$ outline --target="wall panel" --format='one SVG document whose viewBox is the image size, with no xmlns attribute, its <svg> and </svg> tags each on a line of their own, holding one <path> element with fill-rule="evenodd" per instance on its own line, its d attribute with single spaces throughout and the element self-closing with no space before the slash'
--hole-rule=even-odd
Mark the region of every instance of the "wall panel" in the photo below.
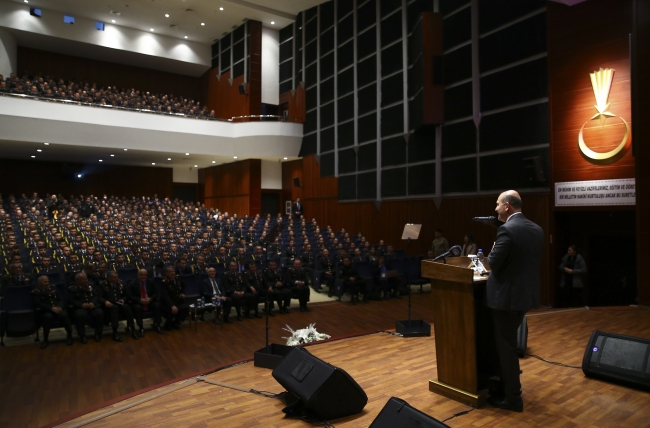
<svg viewBox="0 0 650 428">
<path fill-rule="evenodd" d="M 227 211 L 231 214 L 235 212 L 240 216 L 247 214 L 254 215 L 260 212 L 261 208 L 261 159 L 250 159 L 202 169 L 199 170 L 199 183 L 203 190 L 203 196 L 206 207 L 218 208 L 222 212 Z"/>
</svg>

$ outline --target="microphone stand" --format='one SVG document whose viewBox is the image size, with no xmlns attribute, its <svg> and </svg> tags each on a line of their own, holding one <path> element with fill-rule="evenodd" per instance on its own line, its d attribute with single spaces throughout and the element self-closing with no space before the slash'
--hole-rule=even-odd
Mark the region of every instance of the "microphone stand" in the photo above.
<svg viewBox="0 0 650 428">
<path fill-rule="evenodd" d="M 265 347 L 256 351 L 254 354 L 254 366 L 271 369 L 275 369 L 282 360 L 294 347 L 277 344 L 269 344 L 269 333 L 270 329 L 269 322 L 269 300 L 273 296 L 267 292 L 267 295 L 265 303 L 266 320 L 265 333 Z"/>
</svg>

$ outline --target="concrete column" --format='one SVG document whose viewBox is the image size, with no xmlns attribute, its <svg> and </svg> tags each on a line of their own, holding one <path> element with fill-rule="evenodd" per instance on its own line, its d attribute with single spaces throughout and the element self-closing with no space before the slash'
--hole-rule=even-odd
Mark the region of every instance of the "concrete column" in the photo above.
<svg viewBox="0 0 650 428">
<path fill-rule="evenodd" d="M 0 27 L 0 72 L 6 79 L 12 72 L 17 73 L 17 46 L 16 41 L 13 35 L 4 29 Z"/>
</svg>

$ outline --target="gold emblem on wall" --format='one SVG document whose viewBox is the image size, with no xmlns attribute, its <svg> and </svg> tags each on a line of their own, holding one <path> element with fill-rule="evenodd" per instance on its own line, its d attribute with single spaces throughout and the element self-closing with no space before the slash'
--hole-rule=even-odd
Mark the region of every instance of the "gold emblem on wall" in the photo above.
<svg viewBox="0 0 650 428">
<path fill-rule="evenodd" d="M 596 152 L 587 147 L 583 134 L 584 128 L 590 120 L 600 119 L 601 129 L 605 124 L 607 117 L 617 117 L 607 110 L 611 104 L 607 102 L 609 96 L 615 69 L 601 69 L 590 74 L 591 83 L 596 100 L 595 106 L 597 113 L 588 121 L 583 124 L 580 130 L 578 140 L 579 148 L 581 152 L 590 162 L 601 165 L 611 164 L 617 161 L 626 153 L 630 146 L 630 141 L 629 137 L 630 131 L 629 125 L 621 116 L 619 118 L 625 126 L 625 133 L 622 141 L 616 148 L 608 152 L 602 153 Z"/>
</svg>

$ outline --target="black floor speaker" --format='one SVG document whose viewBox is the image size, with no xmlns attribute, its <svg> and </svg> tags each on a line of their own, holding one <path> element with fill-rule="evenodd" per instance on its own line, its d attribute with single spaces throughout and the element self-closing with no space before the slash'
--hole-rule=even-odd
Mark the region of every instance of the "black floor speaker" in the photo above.
<svg viewBox="0 0 650 428">
<path fill-rule="evenodd" d="M 586 376 L 624 384 L 646 390 L 650 389 L 650 340 L 641 338 L 603 332 L 597 330 L 592 333 L 583 358 L 582 369 Z"/>
<path fill-rule="evenodd" d="M 424 413 L 412 407 L 406 401 L 392 396 L 370 426 L 370 428 L 439 428 L 447 427 L 449 426 Z"/>
<path fill-rule="evenodd" d="M 289 415 L 302 416 L 309 416 L 310 414 L 327 421 L 355 414 L 361 412 L 367 403 L 368 399 L 364 391 L 352 378 L 347 372 L 329 364 L 312 355 L 305 348 L 293 348 L 273 371 L 271 375 L 289 392 L 285 398 L 287 406 L 283 411 Z"/>
</svg>

